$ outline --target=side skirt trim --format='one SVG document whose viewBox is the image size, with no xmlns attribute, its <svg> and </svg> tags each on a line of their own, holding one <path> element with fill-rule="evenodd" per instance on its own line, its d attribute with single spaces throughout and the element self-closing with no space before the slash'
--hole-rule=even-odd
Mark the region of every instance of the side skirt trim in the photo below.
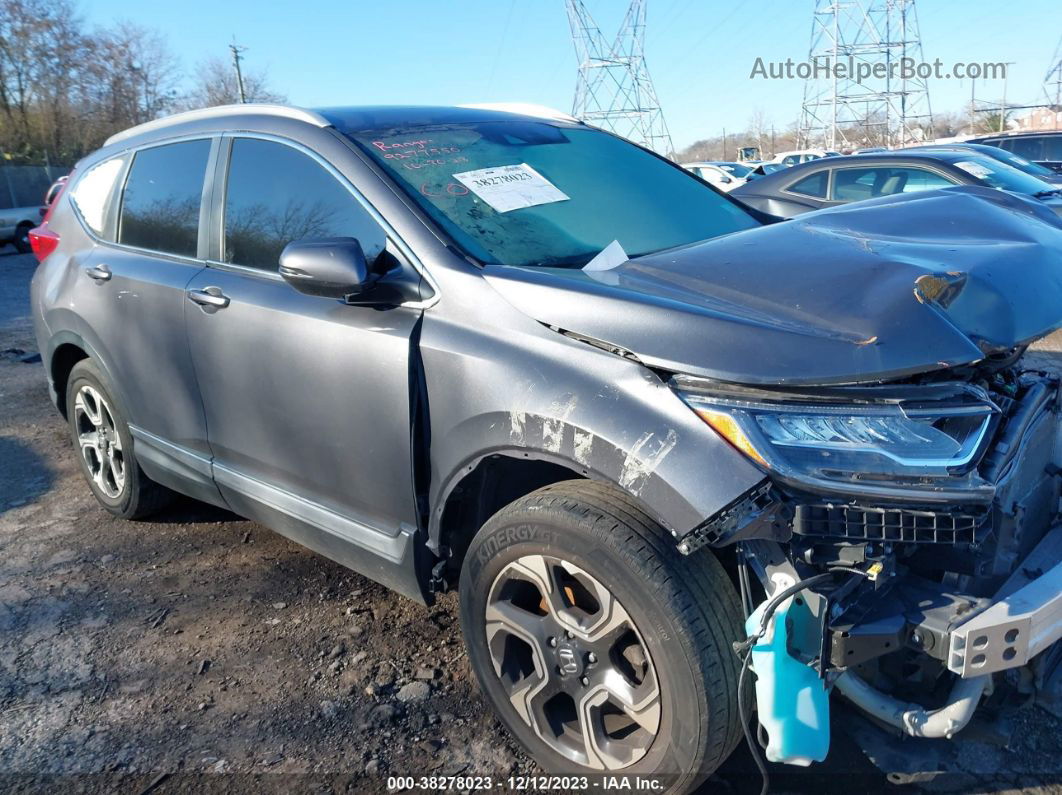
<svg viewBox="0 0 1062 795">
<path fill-rule="evenodd" d="M 403 563 L 408 548 L 416 532 L 416 528 L 404 524 L 400 526 L 398 534 L 392 536 L 330 510 L 318 504 L 235 471 L 219 464 L 213 463 L 214 478 L 219 486 L 230 489 L 266 506 L 281 512 L 395 564 Z"/>
</svg>

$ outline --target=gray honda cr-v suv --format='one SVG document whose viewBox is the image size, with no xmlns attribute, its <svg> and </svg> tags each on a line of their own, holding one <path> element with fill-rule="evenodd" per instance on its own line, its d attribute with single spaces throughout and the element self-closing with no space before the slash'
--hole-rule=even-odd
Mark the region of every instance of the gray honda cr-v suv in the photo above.
<svg viewBox="0 0 1062 795">
<path fill-rule="evenodd" d="M 801 764 L 824 758 L 829 745 L 828 695 L 833 690 L 907 735 L 949 737 L 964 727 L 989 683 L 1025 668 L 1025 683 L 1048 684 L 1059 654 L 1057 379 L 1021 365 L 1026 345 L 1062 324 L 1062 225 L 1052 213 L 1020 197 L 970 187 L 930 191 L 770 224 L 653 153 L 563 116 L 477 108 L 340 108 L 315 111 L 250 105 L 190 112 L 128 130 L 82 161 L 32 241 L 41 263 L 31 291 L 37 335 L 55 401 L 67 419 L 83 472 L 102 507 L 121 517 L 144 518 L 176 491 L 248 516 L 418 601 L 456 584 L 471 664 L 503 723 L 548 771 L 656 775 L 677 791 L 688 789 L 725 759 L 757 713 L 770 760 Z"/>
</svg>

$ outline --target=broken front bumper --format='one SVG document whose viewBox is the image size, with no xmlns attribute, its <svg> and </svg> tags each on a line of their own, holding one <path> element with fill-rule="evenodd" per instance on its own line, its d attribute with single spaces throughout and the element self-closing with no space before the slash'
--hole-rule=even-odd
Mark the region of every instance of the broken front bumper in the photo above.
<svg viewBox="0 0 1062 795">
<path fill-rule="evenodd" d="M 948 669 L 964 678 L 969 678 L 1025 665 L 1034 657 L 1047 649 L 1062 636 L 1062 526 L 1055 526 L 1043 539 L 998 592 L 993 603 L 951 631 L 949 638 Z"/>
</svg>

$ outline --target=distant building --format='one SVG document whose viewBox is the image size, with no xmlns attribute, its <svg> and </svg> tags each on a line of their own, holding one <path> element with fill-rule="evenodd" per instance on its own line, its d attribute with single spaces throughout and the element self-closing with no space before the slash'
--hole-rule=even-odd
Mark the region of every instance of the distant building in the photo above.
<svg viewBox="0 0 1062 795">
<path fill-rule="evenodd" d="M 1010 123 L 1011 129 L 1017 131 L 1062 130 L 1062 107 L 1054 106 L 1037 108 L 1022 116 L 1014 118 Z"/>
</svg>

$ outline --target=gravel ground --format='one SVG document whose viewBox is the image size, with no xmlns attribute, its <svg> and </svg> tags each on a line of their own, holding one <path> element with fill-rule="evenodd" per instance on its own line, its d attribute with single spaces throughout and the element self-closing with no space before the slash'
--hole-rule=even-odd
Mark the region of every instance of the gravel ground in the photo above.
<svg viewBox="0 0 1062 795">
<path fill-rule="evenodd" d="M 249 521 L 188 501 L 150 522 L 119 522 L 96 506 L 78 471 L 65 426 L 48 401 L 41 365 L 21 363 L 11 349 L 34 352 L 26 301 L 33 258 L 0 253 L 0 526 L 0 791 L 155 792 L 385 792 L 387 775 L 476 774 L 496 777 L 538 772 L 489 713 L 473 681 L 460 637 L 453 594 L 429 609 L 416 605 Z M 935 780 L 931 789 L 970 792 L 1062 792 L 1062 723 L 1035 707 L 1017 713 L 1011 746 L 968 740 L 956 744 L 958 773 Z M 837 730 L 828 762 L 805 771 L 775 770 L 778 792 L 905 791 L 887 784 L 844 732 Z M 760 781 L 743 747 L 705 786 L 705 792 L 757 792 Z M 1054 335 L 1040 357 L 1053 361 L 1062 349 L 1062 336 Z"/>
</svg>

